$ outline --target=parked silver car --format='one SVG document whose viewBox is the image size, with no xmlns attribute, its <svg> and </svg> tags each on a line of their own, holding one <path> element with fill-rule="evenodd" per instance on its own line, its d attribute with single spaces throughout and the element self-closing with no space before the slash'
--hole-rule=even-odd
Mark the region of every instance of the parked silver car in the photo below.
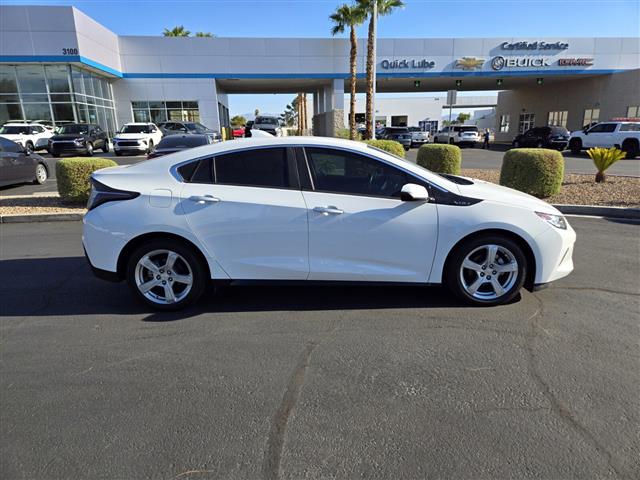
<svg viewBox="0 0 640 480">
<path fill-rule="evenodd" d="M 419 127 L 408 127 L 411 134 L 411 147 L 421 146 L 426 143 L 429 143 L 430 139 L 430 132 L 424 131 Z"/>
</svg>

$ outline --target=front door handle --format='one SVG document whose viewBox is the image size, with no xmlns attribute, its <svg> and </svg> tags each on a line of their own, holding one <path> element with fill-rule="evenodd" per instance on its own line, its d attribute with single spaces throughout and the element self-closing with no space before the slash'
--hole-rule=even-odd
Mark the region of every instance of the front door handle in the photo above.
<svg viewBox="0 0 640 480">
<path fill-rule="evenodd" d="M 330 214 L 337 215 L 344 213 L 344 211 L 334 206 L 330 206 L 322 207 L 318 206 L 313 208 L 313 211 L 326 215 Z"/>
<path fill-rule="evenodd" d="M 195 202 L 199 204 L 211 203 L 215 203 L 220 202 L 220 199 L 212 196 L 210 195 L 206 195 L 202 196 L 193 196 L 189 197 L 189 200 Z"/>
</svg>

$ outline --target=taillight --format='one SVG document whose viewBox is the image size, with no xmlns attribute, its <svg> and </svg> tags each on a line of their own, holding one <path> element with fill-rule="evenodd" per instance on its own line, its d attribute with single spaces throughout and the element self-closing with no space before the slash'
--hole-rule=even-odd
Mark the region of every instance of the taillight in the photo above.
<svg viewBox="0 0 640 480">
<path fill-rule="evenodd" d="M 127 200 L 137 198 L 141 193 L 114 189 L 99 182 L 93 178 L 91 178 L 91 190 L 87 205 L 87 210 L 91 210 L 102 204 L 113 201 Z"/>
</svg>

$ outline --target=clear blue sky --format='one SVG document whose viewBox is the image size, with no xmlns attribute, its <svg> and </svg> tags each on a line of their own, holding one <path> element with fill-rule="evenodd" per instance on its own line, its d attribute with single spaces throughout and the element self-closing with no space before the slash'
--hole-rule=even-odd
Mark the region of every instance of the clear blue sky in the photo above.
<svg viewBox="0 0 640 480">
<path fill-rule="evenodd" d="M 604 37 L 625 36 L 640 36 L 640 0 L 404 0 L 406 7 L 379 21 L 379 37 L 461 37 L 526 36 L 569 37 L 592 36 Z M 200 31 L 211 32 L 219 36 L 329 37 L 330 23 L 327 18 L 337 6 L 346 0 L 133 0 L 23 1 L 0 0 L 2 4 L 73 5 L 116 33 L 126 35 L 160 35 L 164 27 L 183 25 L 192 32 Z M 235 113 L 254 111 L 254 103 L 259 102 L 262 111 L 281 111 L 286 101 L 279 96 L 236 96 L 231 96 L 231 110 Z M 366 33 L 363 26 L 358 34 L 363 37 Z"/>
</svg>

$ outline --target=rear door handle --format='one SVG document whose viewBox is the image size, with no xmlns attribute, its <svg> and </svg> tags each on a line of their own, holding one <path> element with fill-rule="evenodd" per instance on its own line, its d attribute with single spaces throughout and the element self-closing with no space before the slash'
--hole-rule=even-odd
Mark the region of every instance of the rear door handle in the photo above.
<svg viewBox="0 0 640 480">
<path fill-rule="evenodd" d="M 326 215 L 330 214 L 337 215 L 344 213 L 344 211 L 334 206 L 330 206 L 322 207 L 318 206 L 313 208 L 313 211 Z"/>
<path fill-rule="evenodd" d="M 202 196 L 193 196 L 189 197 L 189 200 L 195 202 L 199 204 L 211 203 L 215 203 L 220 202 L 220 199 L 212 196 L 210 195 L 206 195 Z"/>
</svg>

